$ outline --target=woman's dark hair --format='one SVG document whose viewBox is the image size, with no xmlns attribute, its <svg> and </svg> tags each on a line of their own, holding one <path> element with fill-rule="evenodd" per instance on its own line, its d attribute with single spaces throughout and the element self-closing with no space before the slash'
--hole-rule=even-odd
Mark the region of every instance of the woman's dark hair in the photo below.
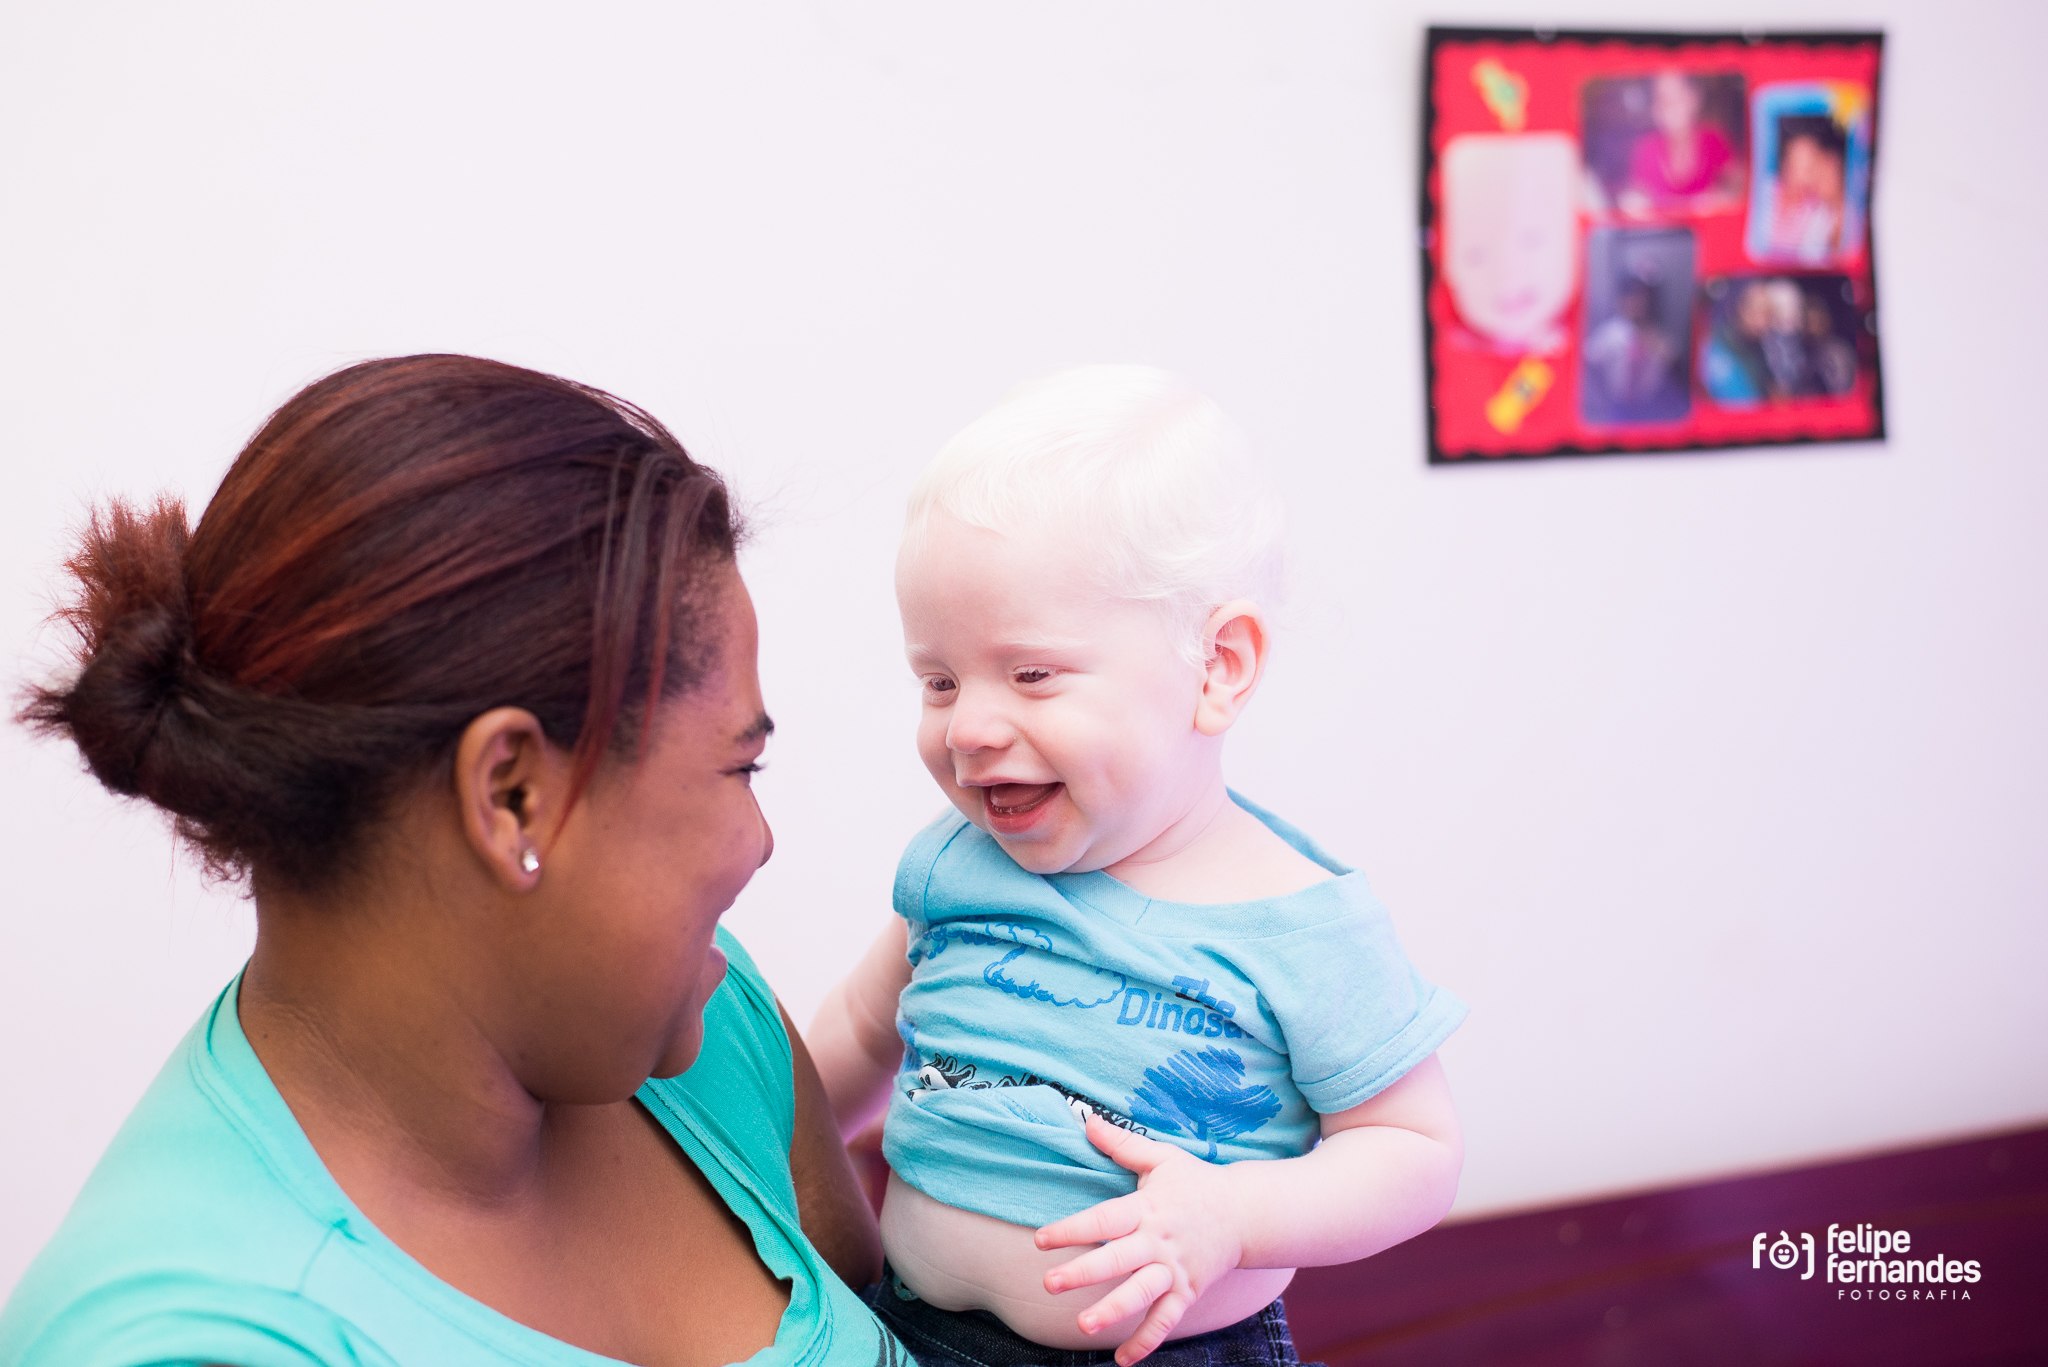
<svg viewBox="0 0 2048 1367">
<path fill-rule="evenodd" d="M 277 410 L 237 458 L 194 530 L 171 496 L 145 508 L 118 501 L 95 513 L 67 567 L 77 580 L 77 598 L 59 614 L 78 632 L 76 677 L 28 692 L 19 719 L 43 732 L 69 735 L 103 785 L 161 806 L 215 874 L 313 891 L 339 878 L 345 853 L 402 789 L 449 759 L 466 724 L 495 705 L 528 708 L 555 743 L 575 748 L 571 803 L 606 757 L 644 738 L 648 703 L 691 690 L 716 654 L 706 571 L 732 560 L 739 531 L 723 483 L 647 413 L 600 390 L 501 363 L 450 354 L 362 362 L 310 385 Z"/>
</svg>

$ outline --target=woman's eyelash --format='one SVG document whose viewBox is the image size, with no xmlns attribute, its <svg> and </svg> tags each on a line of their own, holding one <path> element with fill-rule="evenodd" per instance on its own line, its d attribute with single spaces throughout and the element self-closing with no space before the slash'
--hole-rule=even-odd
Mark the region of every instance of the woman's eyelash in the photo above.
<svg viewBox="0 0 2048 1367">
<path fill-rule="evenodd" d="M 731 771 L 733 774 L 750 777 L 763 771 L 768 766 L 762 761 L 754 761 L 742 765 Z"/>
</svg>

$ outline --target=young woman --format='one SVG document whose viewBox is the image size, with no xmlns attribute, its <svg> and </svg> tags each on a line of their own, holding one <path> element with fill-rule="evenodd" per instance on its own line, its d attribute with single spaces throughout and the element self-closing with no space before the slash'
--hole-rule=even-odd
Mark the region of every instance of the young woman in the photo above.
<svg viewBox="0 0 2048 1367">
<path fill-rule="evenodd" d="M 421 356 L 360 364 L 312 385 L 281 408 L 244 449 L 194 530 L 176 500 L 103 510 L 75 554 L 78 673 L 30 693 L 22 719 L 72 741 L 106 787 L 156 803 L 217 872 L 248 880 L 258 923 L 253 957 L 199 1020 L 111 1146 L 69 1216 L 0 1314 L 0 1360 L 31 1364 L 229 1363 L 878 1364 L 905 1360 L 852 1292 L 880 1271 L 875 1237 L 800 1040 L 719 917 L 773 848 L 749 781 L 771 726 L 759 695 L 753 610 L 734 566 L 736 526 L 722 485 L 646 413 L 586 386 L 470 357 Z"/>
</svg>

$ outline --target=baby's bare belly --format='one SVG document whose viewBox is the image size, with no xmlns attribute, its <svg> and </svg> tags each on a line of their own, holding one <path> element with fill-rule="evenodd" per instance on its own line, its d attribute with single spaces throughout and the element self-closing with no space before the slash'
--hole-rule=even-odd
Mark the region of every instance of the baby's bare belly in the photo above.
<svg viewBox="0 0 2048 1367">
<path fill-rule="evenodd" d="M 1048 1347 L 1063 1349 L 1112 1348 L 1121 1343 L 1143 1318 L 1143 1312 L 1088 1336 L 1078 1328 L 1078 1315 L 1120 1285 L 1121 1278 L 1052 1295 L 1041 1281 L 1046 1271 L 1088 1251 L 1088 1245 L 1040 1251 L 1034 1243 L 1034 1229 L 945 1205 L 891 1174 L 880 1220 L 884 1251 L 897 1276 L 923 1300 L 943 1310 L 986 1310 L 1000 1317 L 1015 1333 Z M 1257 1312 L 1282 1293 L 1294 1274 L 1292 1269 L 1240 1269 L 1227 1275 L 1191 1306 L 1170 1336 L 1178 1339 L 1224 1327 Z"/>
</svg>

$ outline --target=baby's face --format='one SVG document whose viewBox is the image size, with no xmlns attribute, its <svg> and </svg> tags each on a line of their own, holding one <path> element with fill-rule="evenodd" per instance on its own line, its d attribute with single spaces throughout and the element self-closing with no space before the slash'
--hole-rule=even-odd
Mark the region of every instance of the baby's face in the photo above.
<svg viewBox="0 0 2048 1367">
<path fill-rule="evenodd" d="M 952 803 L 1026 869 L 1039 874 L 1093 871 L 1141 853 L 1179 818 L 1192 800 L 1210 741 L 1195 729 L 1195 712 L 1204 674 L 1178 656 L 1161 613 L 1146 605 L 1110 598 L 1088 578 L 1085 558 L 1061 537 L 1045 533 L 997 534 L 934 512 L 922 547 L 899 557 L 896 583 L 908 657 L 923 691 L 917 744 L 926 767 Z"/>
<path fill-rule="evenodd" d="M 1577 287 L 1578 236 L 1576 231 L 1578 154 L 1575 144 L 1561 133 L 1517 135 L 1467 134 L 1450 140 L 1443 155 L 1444 275 L 1462 319 L 1478 333 L 1506 345 L 1535 345 L 1569 305 Z"/>
</svg>

